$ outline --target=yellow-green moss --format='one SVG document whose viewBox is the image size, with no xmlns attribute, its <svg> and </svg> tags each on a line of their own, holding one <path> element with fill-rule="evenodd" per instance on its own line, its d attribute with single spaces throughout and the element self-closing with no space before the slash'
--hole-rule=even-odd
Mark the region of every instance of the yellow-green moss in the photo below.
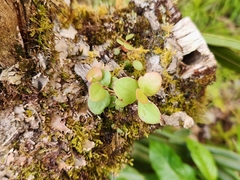
<svg viewBox="0 0 240 180">
<path fill-rule="evenodd" d="M 30 29 L 30 35 L 34 41 L 36 41 L 41 47 L 45 49 L 50 47 L 52 44 L 53 43 L 48 43 L 52 41 L 53 33 L 53 24 L 51 21 L 50 17 L 50 13 L 45 4 L 44 3 L 44 2 L 38 0 L 34 0 L 33 2 L 35 6 L 36 9 L 33 16 L 30 17 L 31 24 Z"/>
</svg>

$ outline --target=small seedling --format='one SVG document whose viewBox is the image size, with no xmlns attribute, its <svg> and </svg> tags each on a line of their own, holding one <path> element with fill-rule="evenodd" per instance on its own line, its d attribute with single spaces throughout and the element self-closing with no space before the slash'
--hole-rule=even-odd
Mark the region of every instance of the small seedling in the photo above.
<svg viewBox="0 0 240 180">
<path fill-rule="evenodd" d="M 110 85 L 111 81 L 111 74 L 108 70 L 97 68 L 99 67 L 92 67 L 87 74 L 86 78 L 91 85 L 90 84 L 89 91 L 88 106 L 91 111 L 95 114 L 101 114 L 104 110 L 107 106 L 108 107 L 111 101 L 111 98 L 109 92 L 103 87 L 106 87 Z"/>
<path fill-rule="evenodd" d="M 134 79 L 129 77 L 125 77 L 118 79 L 115 77 L 111 77 L 111 73 L 107 70 L 102 69 L 98 68 L 92 68 L 87 75 L 87 79 L 91 84 L 89 88 L 89 92 L 88 105 L 89 109 L 95 114 L 101 114 L 104 110 L 107 107 L 111 108 L 115 107 L 115 109 L 120 110 L 128 105 L 138 101 L 138 114 L 141 120 L 147 123 L 152 124 L 160 123 L 161 114 L 159 110 L 155 104 L 148 100 L 148 96 L 152 96 L 156 94 L 159 90 L 162 83 L 162 79 L 160 74 L 156 72 L 149 72 L 139 78 L 138 81 Z"/>
<path fill-rule="evenodd" d="M 133 67 L 137 70 L 139 71 L 143 70 L 143 65 L 140 61 L 136 60 L 135 59 L 132 63 Z"/>
<path fill-rule="evenodd" d="M 125 52 L 127 52 L 131 50 L 134 50 L 134 47 L 127 42 L 129 40 L 133 38 L 134 36 L 134 34 L 130 34 L 126 36 L 125 41 L 123 38 L 119 38 L 116 40 L 118 44 L 122 45 L 118 48 L 115 48 L 114 50 L 114 54 L 117 55 L 120 53 L 120 49 L 121 49 Z"/>
</svg>

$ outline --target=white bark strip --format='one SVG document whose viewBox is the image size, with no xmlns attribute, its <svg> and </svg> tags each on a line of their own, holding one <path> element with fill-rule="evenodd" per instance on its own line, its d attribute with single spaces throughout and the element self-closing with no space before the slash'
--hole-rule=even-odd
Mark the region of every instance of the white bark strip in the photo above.
<svg viewBox="0 0 240 180">
<path fill-rule="evenodd" d="M 215 59 L 213 54 L 210 51 L 206 43 L 206 42 L 199 31 L 195 25 L 191 20 L 189 17 L 186 17 L 182 19 L 176 24 L 175 24 L 172 30 L 173 35 L 173 39 L 175 39 L 176 43 L 174 43 L 180 46 L 182 50 L 180 54 L 179 53 L 177 59 L 181 61 L 185 55 L 187 55 L 196 51 L 201 54 L 200 55 L 199 57 L 193 57 L 193 61 L 188 64 L 186 64 L 186 68 L 184 73 L 180 76 L 184 79 L 190 78 L 196 72 L 202 73 L 206 70 L 208 69 L 215 68 L 217 63 Z"/>
</svg>

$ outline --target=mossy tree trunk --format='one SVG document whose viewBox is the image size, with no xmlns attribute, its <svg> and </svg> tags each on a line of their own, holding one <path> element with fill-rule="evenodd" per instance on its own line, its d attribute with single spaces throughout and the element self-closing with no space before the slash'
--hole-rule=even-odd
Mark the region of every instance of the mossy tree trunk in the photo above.
<svg viewBox="0 0 240 180">
<path fill-rule="evenodd" d="M 108 179 L 110 173 L 117 173 L 125 163 L 131 163 L 130 152 L 134 140 L 146 136 L 161 126 L 169 125 L 189 128 L 196 122 L 200 121 L 199 115 L 204 107 L 206 86 L 214 81 L 215 75 L 216 62 L 201 35 L 189 18 L 182 18 L 180 13 L 170 0 L 133 0 L 123 8 L 104 6 L 92 7 L 81 4 L 74 0 L 70 1 L 56 0 L 47 1 L 39 0 L 16 1 L 12 0 L 0 0 L 1 4 L 0 11 L 0 37 L 1 41 L 0 58 L 0 147 L 1 164 L 0 169 L 0 178 L 13 179 Z M 135 102 L 123 108 L 115 106 L 114 101 L 100 114 L 96 115 L 90 111 L 87 104 L 89 83 L 86 78 L 86 74 L 93 67 L 107 69 L 115 78 L 130 77 L 135 80 L 149 72 L 155 72 L 162 76 L 162 86 L 155 96 L 148 97 L 148 101 L 156 105 L 162 114 L 157 124 L 148 124 L 139 119 L 137 102 Z M 144 66 L 141 70 L 135 69 L 132 63 L 137 60 Z M 114 92 L 110 86 L 105 88 L 115 98 Z"/>
</svg>

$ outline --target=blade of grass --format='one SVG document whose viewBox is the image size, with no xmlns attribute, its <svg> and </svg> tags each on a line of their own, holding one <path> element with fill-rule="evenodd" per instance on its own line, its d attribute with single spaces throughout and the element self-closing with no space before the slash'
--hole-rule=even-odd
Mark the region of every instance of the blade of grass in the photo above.
<svg viewBox="0 0 240 180">
<path fill-rule="evenodd" d="M 209 45 L 225 47 L 232 48 L 238 50 L 240 50 L 240 41 L 238 40 L 229 38 L 229 37 L 217 35 L 216 34 L 212 34 L 202 33 L 203 36 Z"/>
<path fill-rule="evenodd" d="M 236 171 L 233 170 L 225 167 L 219 167 L 218 170 L 219 177 L 217 178 L 220 180 L 240 180 L 240 178 Z"/>
<path fill-rule="evenodd" d="M 205 147 L 212 153 L 215 160 L 218 165 L 239 171 L 240 171 L 240 164 L 239 166 L 240 160 L 240 155 L 234 152 L 224 149 L 218 147 L 208 146 L 206 145 Z"/>
<path fill-rule="evenodd" d="M 233 51 L 227 48 L 214 46 L 209 46 L 210 49 L 214 54 L 218 62 L 224 66 L 225 67 L 235 71 L 239 73 L 240 71 L 240 56 L 238 55 Z"/>
<path fill-rule="evenodd" d="M 221 148 L 214 146 L 216 147 L 212 146 L 206 145 L 205 146 L 208 150 L 214 154 L 222 156 L 228 157 L 229 159 L 236 160 L 236 162 L 240 162 L 240 155 L 232 151 L 231 151 Z"/>
<path fill-rule="evenodd" d="M 240 166 L 239 161 L 227 158 L 227 157 L 219 155 L 213 154 L 214 159 L 218 165 L 225 167 L 229 168 L 227 169 L 231 169 L 235 170 L 240 171 Z"/>
</svg>

